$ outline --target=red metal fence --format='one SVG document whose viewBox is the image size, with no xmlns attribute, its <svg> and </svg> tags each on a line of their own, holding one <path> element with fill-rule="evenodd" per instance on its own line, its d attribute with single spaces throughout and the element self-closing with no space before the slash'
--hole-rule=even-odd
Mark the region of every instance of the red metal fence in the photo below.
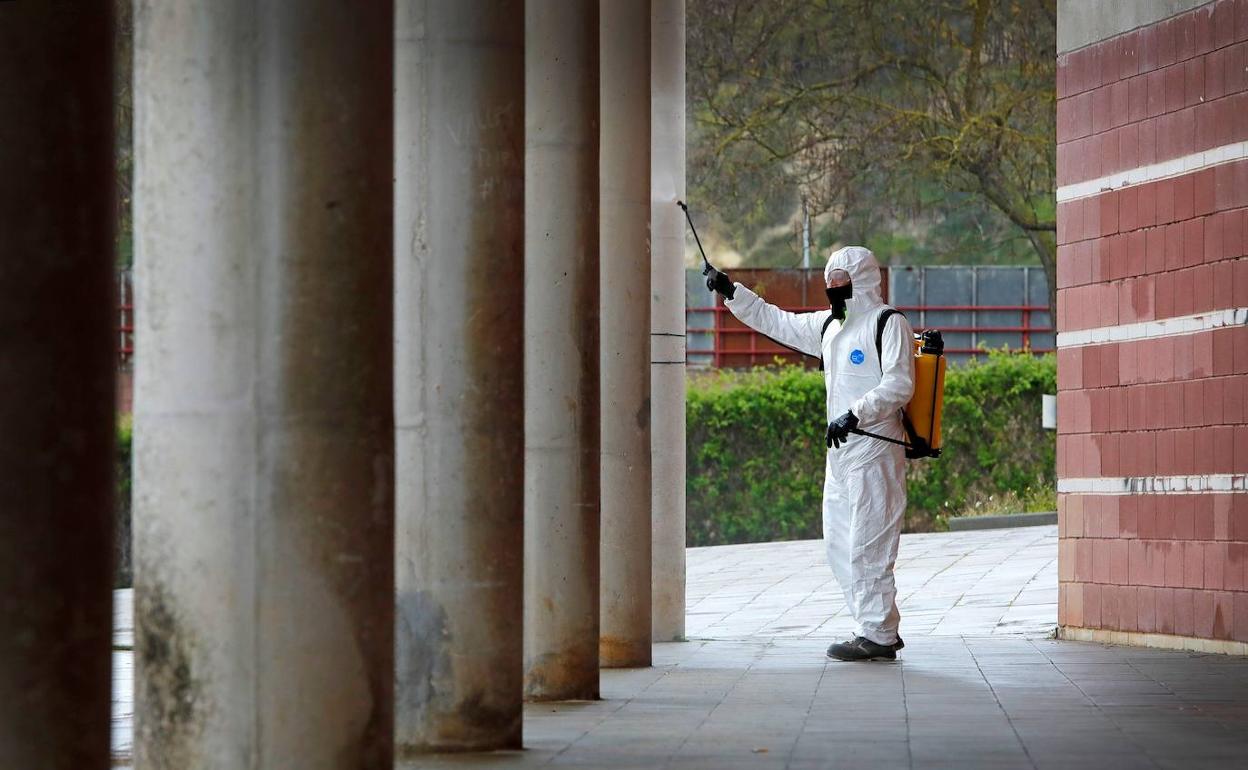
<svg viewBox="0 0 1248 770">
<path fill-rule="evenodd" d="M 711 351 L 712 366 L 719 368 L 742 368 L 772 364 L 778 359 L 787 364 L 797 364 L 812 368 L 819 366 L 817 360 L 795 352 L 750 329 L 736 319 L 720 300 L 713 308 L 687 308 L 687 316 L 714 312 L 714 326 L 709 328 L 689 324 L 687 334 L 714 334 L 714 346 Z M 897 308 L 909 316 L 918 317 L 922 311 L 988 312 L 1001 311 L 1022 313 L 1022 324 L 1017 326 L 997 325 L 938 326 L 942 333 L 1013 333 L 1023 335 L 1023 350 L 1035 353 L 1054 352 L 1052 347 L 1032 347 L 1031 340 L 1033 334 L 1052 333 L 1052 326 L 1032 324 L 1032 314 L 1048 314 L 1049 306 L 1027 305 L 942 305 L 938 306 L 901 306 Z M 947 347 L 945 352 L 950 355 L 972 355 L 984 352 L 976 348 Z M 790 306 L 782 308 L 793 312 L 811 312 L 827 309 L 823 306 Z M 917 333 L 923 331 L 924 327 L 916 324 L 914 328 Z"/>
<path fill-rule="evenodd" d="M 1011 335 L 1016 347 L 1021 339 L 1021 350 L 1037 353 L 1052 352 L 1053 328 L 1049 321 L 1049 306 L 1033 304 L 899 304 L 898 309 L 906 313 L 916 331 L 923 331 L 930 312 L 938 317 L 928 325 L 945 333 L 947 354 L 959 358 L 982 353 L 982 349 L 968 345 L 982 335 Z M 778 359 L 785 363 L 817 368 L 818 360 L 797 353 L 754 331 L 738 321 L 716 296 L 713 307 L 688 307 L 686 312 L 690 362 L 695 365 L 707 365 L 718 368 L 743 368 L 774 363 Z M 791 312 L 808 312 L 826 309 L 822 270 L 794 270 L 742 269 L 732 271 L 733 278 L 757 291 L 770 302 Z M 883 285 L 886 302 L 890 285 L 888 268 L 884 268 Z M 955 323 L 941 323 L 941 316 L 961 319 Z M 978 321 L 989 314 L 996 315 L 994 320 Z M 944 298 L 952 298 L 946 290 Z M 1001 314 L 1008 316 L 1002 323 Z"/>
<path fill-rule="evenodd" d="M 132 272 L 125 271 L 118 274 L 118 328 L 117 326 L 119 364 L 124 369 L 128 369 L 132 362 L 134 350 L 133 346 L 134 324 L 134 302 Z"/>
</svg>

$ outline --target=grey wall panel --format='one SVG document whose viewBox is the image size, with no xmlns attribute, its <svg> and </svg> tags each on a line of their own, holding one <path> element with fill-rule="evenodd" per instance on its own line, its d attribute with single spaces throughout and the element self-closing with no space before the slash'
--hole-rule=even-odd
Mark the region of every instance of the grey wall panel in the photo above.
<svg viewBox="0 0 1248 770">
<path fill-rule="evenodd" d="M 1026 268 L 985 266 L 972 268 L 976 275 L 976 286 L 977 304 L 985 306 L 1021 306 L 1026 303 Z M 1024 311 L 1019 310 L 979 311 L 977 321 L 980 326 L 1004 328 L 1020 328 L 1023 324 Z M 978 335 L 977 343 L 992 348 L 1007 346 L 1014 350 L 1023 347 L 1023 334 L 1019 332 L 983 332 Z"/>
<path fill-rule="evenodd" d="M 925 306 L 962 306 L 974 304 L 974 272 L 966 268 L 926 268 L 923 274 Z M 944 330 L 972 327 L 975 323 L 975 313 L 962 310 L 927 310 L 925 314 L 926 326 Z M 974 335 L 968 332 L 946 331 L 943 336 L 947 348 L 972 348 L 975 344 Z"/>
<path fill-rule="evenodd" d="M 1207 0 L 1058 0 L 1057 31 L 1057 51 L 1059 55 L 1107 39 L 1136 28 L 1149 25 L 1204 4 Z"/>
<path fill-rule="evenodd" d="M 714 329 L 714 319 L 715 295 L 707 290 L 704 277 L 698 269 L 688 269 L 685 274 L 686 284 L 687 329 Z M 713 366 L 713 353 L 715 341 L 713 332 L 689 332 L 686 342 L 686 355 L 689 366 Z"/>
</svg>

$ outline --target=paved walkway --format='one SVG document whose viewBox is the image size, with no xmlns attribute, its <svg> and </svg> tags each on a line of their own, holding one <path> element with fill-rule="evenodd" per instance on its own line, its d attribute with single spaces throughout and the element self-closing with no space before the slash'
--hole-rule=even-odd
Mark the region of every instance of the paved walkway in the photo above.
<svg viewBox="0 0 1248 770">
<path fill-rule="evenodd" d="M 827 642 L 849 628 L 818 543 L 766 544 L 690 550 L 689 557 L 689 643 L 656 645 L 653 669 L 603 671 L 601 702 L 527 705 L 525 752 L 428 757 L 400 768 L 526 768 L 531 767 L 716 769 L 917 768 L 1225 768 L 1241 766 L 1248 753 L 1248 659 L 1055 641 L 1047 637 L 1055 622 L 1056 535 L 1052 527 L 904 537 L 898 569 L 906 647 L 898 663 L 849 664 L 828 661 L 822 653 Z M 115 745 L 128 749 L 129 681 L 119 681 Z M 129 652 L 118 652 L 120 680 L 127 676 Z M 121 626 L 129 618 L 119 602 Z"/>
<path fill-rule="evenodd" d="M 908 639 L 914 635 L 1045 636 L 1055 630 L 1057 619 L 1057 527 L 1052 526 L 953 533 L 903 535 L 897 563 L 898 602 L 902 615 L 902 633 Z M 813 637 L 824 641 L 850 635 L 853 629 L 840 591 L 828 566 L 821 540 L 689 549 L 688 554 L 688 609 L 687 634 L 692 638 L 721 639 L 776 639 Z"/>
</svg>

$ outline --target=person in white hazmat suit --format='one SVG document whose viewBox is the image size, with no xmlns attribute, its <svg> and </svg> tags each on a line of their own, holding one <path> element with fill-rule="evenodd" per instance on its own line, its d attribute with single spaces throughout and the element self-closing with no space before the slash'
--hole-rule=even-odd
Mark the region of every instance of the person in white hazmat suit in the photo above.
<svg viewBox="0 0 1248 770">
<path fill-rule="evenodd" d="M 903 315 L 894 312 L 886 321 L 877 355 L 877 323 L 888 306 L 882 302 L 881 271 L 871 250 L 852 245 L 831 253 L 824 274 L 830 309 L 804 313 L 786 312 L 766 302 L 751 290 L 713 269 L 707 280 L 707 287 L 722 294 L 730 311 L 746 325 L 784 345 L 823 361 L 828 427 L 822 516 L 827 557 L 857 627 L 855 639 L 830 645 L 827 655 L 844 661 L 893 659 L 904 645 L 898 633 L 900 617 L 895 598 L 894 568 L 907 501 L 903 446 L 849 432 L 856 428 L 901 440 L 906 438 L 899 412 L 912 397 L 914 387 L 913 330 Z"/>
</svg>

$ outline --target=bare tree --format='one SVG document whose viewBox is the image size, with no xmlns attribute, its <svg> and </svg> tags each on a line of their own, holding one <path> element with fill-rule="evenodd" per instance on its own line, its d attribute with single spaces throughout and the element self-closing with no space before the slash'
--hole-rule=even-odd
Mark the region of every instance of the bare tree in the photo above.
<svg viewBox="0 0 1248 770">
<path fill-rule="evenodd" d="M 1055 206 L 1055 0 L 690 0 L 689 88 L 703 162 L 780 169 L 787 180 L 798 185 L 818 212 L 850 208 L 864 192 L 902 204 L 915 198 L 920 183 L 936 183 L 979 198 L 1001 212 L 1029 241 L 1047 274 L 1051 308 L 1055 308 L 1056 221 Z"/>
<path fill-rule="evenodd" d="M 133 164 L 133 95 L 132 91 L 134 26 L 133 17 L 133 3 L 129 0 L 114 0 L 114 50 L 115 64 L 114 93 L 117 226 L 116 231 L 116 253 L 119 267 L 128 268 L 133 260 L 132 184 Z"/>
</svg>

